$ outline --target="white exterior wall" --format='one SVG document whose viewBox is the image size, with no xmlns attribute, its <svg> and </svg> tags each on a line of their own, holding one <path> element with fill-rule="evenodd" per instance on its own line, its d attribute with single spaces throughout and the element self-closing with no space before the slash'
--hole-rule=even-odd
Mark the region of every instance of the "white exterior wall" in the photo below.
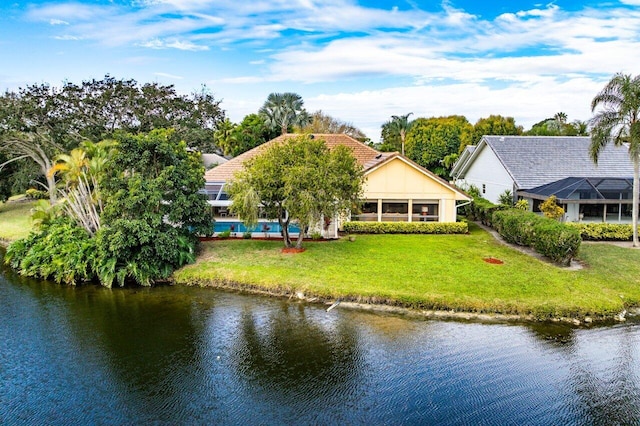
<svg viewBox="0 0 640 426">
<path fill-rule="evenodd" d="M 579 212 L 580 205 L 578 204 L 567 204 L 567 210 L 565 214 L 565 221 L 570 222 L 578 222 L 580 221 Z"/>
<path fill-rule="evenodd" d="M 493 151 L 489 147 L 485 145 L 465 174 L 465 178 L 459 182 L 469 185 L 474 185 L 480 189 L 482 197 L 494 203 L 498 203 L 498 197 L 506 190 L 513 191 L 513 181 Z M 484 184 L 486 191 L 482 192 Z"/>
</svg>

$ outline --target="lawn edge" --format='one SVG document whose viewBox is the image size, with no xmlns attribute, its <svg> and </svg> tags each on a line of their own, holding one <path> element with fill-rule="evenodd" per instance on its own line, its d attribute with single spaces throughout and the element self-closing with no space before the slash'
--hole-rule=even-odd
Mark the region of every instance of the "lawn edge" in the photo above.
<svg viewBox="0 0 640 426">
<path fill-rule="evenodd" d="M 563 323 L 578 326 L 588 326 L 592 324 L 601 324 L 625 322 L 628 316 L 640 316 L 640 307 L 627 308 L 623 312 L 613 315 L 604 314 L 597 316 L 582 315 L 573 317 L 561 316 L 540 317 L 533 314 L 507 314 L 496 312 L 478 312 L 458 310 L 449 310 L 427 309 L 412 307 L 396 300 L 371 296 L 359 296 L 347 295 L 336 298 L 314 293 L 305 293 L 299 290 L 286 287 L 268 287 L 229 280 L 213 279 L 181 279 L 173 276 L 169 279 L 171 284 L 193 287 L 209 288 L 236 293 L 258 295 L 286 299 L 292 302 L 305 303 L 330 307 L 338 302 L 337 307 L 350 309 L 393 314 L 430 319 L 449 320 L 458 320 L 493 323 Z"/>
</svg>

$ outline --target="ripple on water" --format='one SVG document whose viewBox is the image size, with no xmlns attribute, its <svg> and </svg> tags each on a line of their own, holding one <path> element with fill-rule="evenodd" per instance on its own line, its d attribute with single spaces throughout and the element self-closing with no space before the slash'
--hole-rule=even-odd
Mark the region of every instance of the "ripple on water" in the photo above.
<svg viewBox="0 0 640 426">
<path fill-rule="evenodd" d="M 432 321 L 337 309 L 328 312 L 319 306 L 192 288 L 157 288 L 147 291 L 85 287 L 76 289 L 41 283 L 0 280 L 0 341 L 7 343 L 0 346 L 0 424 L 32 423 L 127 424 L 464 424 L 472 425 L 640 424 L 640 335 L 634 323 L 608 328 L 581 329 Z"/>
</svg>

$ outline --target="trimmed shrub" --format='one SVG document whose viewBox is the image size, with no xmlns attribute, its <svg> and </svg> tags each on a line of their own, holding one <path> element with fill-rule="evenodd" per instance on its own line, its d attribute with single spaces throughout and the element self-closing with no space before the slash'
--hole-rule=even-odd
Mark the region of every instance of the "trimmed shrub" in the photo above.
<svg viewBox="0 0 640 426">
<path fill-rule="evenodd" d="M 577 228 L 580 233 L 582 240 L 587 241 L 631 241 L 633 237 L 633 229 L 631 224 L 594 223 L 568 223 L 567 225 Z"/>
<path fill-rule="evenodd" d="M 476 197 L 470 205 L 466 206 L 469 219 L 473 221 L 479 221 L 483 224 L 487 226 L 492 226 L 492 218 L 495 211 L 503 210 L 507 208 L 506 206 L 495 205 L 490 201 L 480 197 Z"/>
<path fill-rule="evenodd" d="M 580 233 L 577 228 L 535 214 L 531 212 L 527 212 L 516 209 L 494 212 L 493 222 L 498 233 L 508 242 L 531 247 L 541 254 L 560 264 L 567 265 L 577 253 L 581 242 Z"/>
<path fill-rule="evenodd" d="M 359 234 L 464 234 L 468 232 L 468 226 L 466 222 L 374 222 L 347 222 L 342 226 L 345 232 Z"/>
<path fill-rule="evenodd" d="M 30 199 L 36 200 L 43 199 L 48 199 L 50 194 L 46 191 L 40 190 L 34 188 L 30 188 L 25 191 L 25 196 Z"/>
</svg>

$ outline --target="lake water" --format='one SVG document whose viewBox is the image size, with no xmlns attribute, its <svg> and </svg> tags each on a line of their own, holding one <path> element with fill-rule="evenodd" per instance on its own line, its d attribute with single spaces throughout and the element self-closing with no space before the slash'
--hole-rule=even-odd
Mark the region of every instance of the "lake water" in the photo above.
<svg viewBox="0 0 640 426">
<path fill-rule="evenodd" d="M 5 270 L 0 279 L 0 425 L 27 424 L 218 424 L 241 425 L 273 424 L 462 425 L 589 425 L 640 424 L 640 328 L 637 323 L 582 329 L 559 326 L 496 324 L 437 321 L 369 313 L 336 308 L 327 313 L 325 307 L 198 288 L 108 289 L 94 286 L 72 287 L 22 279 Z"/>
</svg>

